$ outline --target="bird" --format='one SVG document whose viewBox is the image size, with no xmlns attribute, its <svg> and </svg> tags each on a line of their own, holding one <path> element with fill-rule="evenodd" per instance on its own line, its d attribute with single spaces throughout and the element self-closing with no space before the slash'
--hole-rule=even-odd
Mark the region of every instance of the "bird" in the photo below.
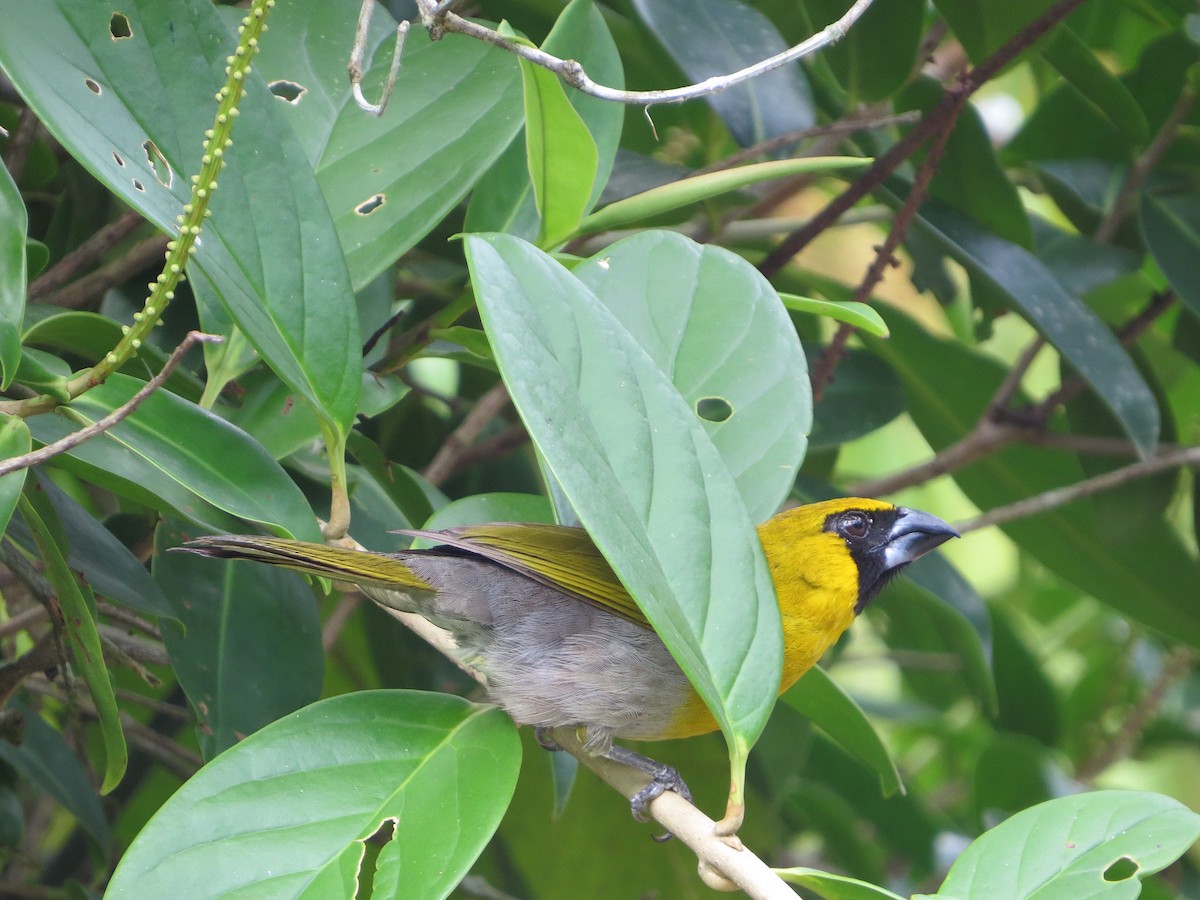
<svg viewBox="0 0 1200 900">
<path fill-rule="evenodd" d="M 675 770 L 612 742 L 616 739 L 654 741 L 691 737 L 718 730 L 717 721 L 584 528 L 523 523 L 489 523 L 437 531 L 409 530 L 400 533 L 437 542 L 432 548 L 378 553 L 272 537 L 245 535 L 205 536 L 178 549 L 215 558 L 255 561 L 354 584 L 380 606 L 421 616 L 452 634 L 459 661 L 484 675 L 488 697 L 520 724 L 533 726 L 542 745 L 556 749 L 547 735 L 557 727 L 577 728 L 585 751 L 633 765 L 651 776 L 651 782 L 631 800 L 634 816 L 643 819 L 650 800 L 669 788 L 691 800 L 686 786 Z M 948 523 L 928 513 L 878 500 L 852 497 L 800 505 L 777 514 L 756 528 L 779 603 L 783 641 L 783 664 L 779 693 L 786 691 L 834 644 L 887 583 L 907 565 L 958 534 Z"/>
</svg>

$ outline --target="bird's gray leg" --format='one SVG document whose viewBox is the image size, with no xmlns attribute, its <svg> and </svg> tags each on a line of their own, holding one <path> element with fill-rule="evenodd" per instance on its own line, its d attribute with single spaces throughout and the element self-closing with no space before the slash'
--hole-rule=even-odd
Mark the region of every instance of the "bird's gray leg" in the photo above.
<svg viewBox="0 0 1200 900">
<path fill-rule="evenodd" d="M 648 821 L 647 811 L 649 804 L 666 790 L 674 791 L 690 803 L 693 802 L 691 792 L 679 774 L 674 768 L 623 747 L 612 745 L 603 755 L 607 758 L 634 768 L 650 776 L 651 782 L 638 791 L 630 800 L 631 812 L 635 819 L 642 821 Z M 672 837 L 669 833 L 655 838 L 663 842 Z"/>
</svg>

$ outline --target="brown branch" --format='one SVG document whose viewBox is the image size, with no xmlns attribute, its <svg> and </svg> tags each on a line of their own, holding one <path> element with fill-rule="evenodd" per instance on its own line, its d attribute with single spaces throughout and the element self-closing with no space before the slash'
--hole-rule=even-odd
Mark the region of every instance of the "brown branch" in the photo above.
<svg viewBox="0 0 1200 900">
<path fill-rule="evenodd" d="M 944 121 L 956 114 L 954 110 L 1009 63 L 1084 2 L 1084 0 L 1061 0 L 1040 16 L 1033 20 L 978 66 L 960 76 L 956 84 L 947 91 L 940 102 L 923 117 L 921 121 L 883 155 L 844 191 L 804 226 L 785 238 L 759 265 L 760 271 L 768 277 L 774 275 L 819 234 L 833 224 L 845 212 L 882 183 L 930 137 L 938 133 Z"/>
<path fill-rule="evenodd" d="M 1077 500 L 1159 472 L 1184 466 L 1200 465 L 1200 445 L 1182 448 L 1093 477 L 1074 484 L 1051 490 L 1009 505 L 993 509 L 973 519 L 955 525 L 961 535 L 987 526 L 1004 524 L 1056 508 Z"/>
<path fill-rule="evenodd" d="M 35 643 L 32 648 L 13 661 L 0 665 L 0 706 L 6 705 L 14 691 L 31 676 L 57 667 L 63 662 L 53 632 L 48 631 Z"/>
<path fill-rule="evenodd" d="M 30 284 L 28 294 L 30 300 L 36 300 L 67 284 L 80 272 L 88 268 L 136 230 L 145 221 L 139 212 L 130 211 L 105 225 L 43 273 Z"/>
<path fill-rule="evenodd" d="M 18 123 L 11 136 L 6 149 L 5 164 L 14 183 L 19 183 L 27 158 L 29 149 L 37 132 L 40 123 L 32 109 L 27 107 L 22 110 Z"/>
<path fill-rule="evenodd" d="M 449 435 L 431 462 L 421 474 L 435 486 L 440 486 L 455 470 L 459 461 L 491 421 L 502 411 L 510 400 L 503 382 L 499 382 L 482 396 L 455 431 Z"/>
<path fill-rule="evenodd" d="M 189 333 L 168 359 L 161 370 L 126 402 L 112 412 L 92 424 L 61 439 L 29 453 L 0 462 L 0 476 L 45 462 L 52 458 L 73 448 L 113 427 L 129 415 L 148 397 L 164 383 L 181 361 L 186 352 L 197 342 L 221 342 L 221 337 L 194 331 Z"/>
<path fill-rule="evenodd" d="M 514 426 L 503 431 L 491 438 L 468 447 L 459 458 L 451 474 L 456 474 L 478 464 L 503 457 L 530 441 L 528 432 L 521 426 Z"/>
<path fill-rule="evenodd" d="M 138 243 L 115 259 L 85 276 L 42 298 L 44 303 L 72 309 L 80 309 L 98 303 L 106 291 L 127 281 L 146 269 L 160 264 L 170 239 L 168 235 L 157 235 Z"/>
</svg>

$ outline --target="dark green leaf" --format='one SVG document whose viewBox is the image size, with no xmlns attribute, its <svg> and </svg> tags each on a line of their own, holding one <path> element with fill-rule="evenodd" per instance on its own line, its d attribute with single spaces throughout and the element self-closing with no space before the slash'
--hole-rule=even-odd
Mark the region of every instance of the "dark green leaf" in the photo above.
<svg viewBox="0 0 1200 900">
<path fill-rule="evenodd" d="M 344 3 L 283 3 L 271 14 L 270 34 L 255 65 L 276 94 L 275 105 L 292 125 L 331 212 L 356 291 L 437 226 L 509 144 L 521 125 L 520 77 L 514 57 L 474 40 L 456 38 L 432 43 L 423 29 L 414 27 L 406 39 L 402 65 L 386 112 L 377 118 L 359 110 L 353 99 L 345 69 L 359 7 Z M 376 99 L 390 63 L 395 24 L 385 10 L 377 5 L 365 49 L 372 64 L 362 83 L 367 97 Z M 286 99 L 289 90 L 303 91 L 293 102 Z"/>
<path fill-rule="evenodd" d="M 25 421 L 18 417 L 6 415 L 0 418 L 0 459 L 7 460 L 30 452 L 32 442 L 29 429 Z M 21 469 L 0 477 L 0 534 L 7 528 L 26 478 L 27 469 Z"/>
<path fill-rule="evenodd" d="M 1000 732 L 994 735 L 976 760 L 972 793 L 972 802 L 976 815 L 984 822 L 1000 817 L 1004 818 L 1052 797 L 1051 775 L 1053 764 L 1046 746 L 1026 736 Z"/>
<path fill-rule="evenodd" d="M 714 76 L 729 74 L 786 50 L 787 44 L 770 21 L 757 10 L 737 0 L 633 0 L 636 11 L 692 83 Z M 739 144 L 749 146 L 769 138 L 811 127 L 815 120 L 810 89 L 798 64 L 792 63 L 722 92 L 705 96 L 705 100 L 717 112 Z"/>
<path fill-rule="evenodd" d="M 1062 711 L 1057 692 L 1037 657 L 1017 631 L 1008 614 L 998 606 L 994 615 L 996 689 L 999 702 L 998 727 L 1006 731 L 1029 736 L 1047 747 L 1056 747 L 1062 733 Z"/>
<path fill-rule="evenodd" d="M 267 724 L 313 701 L 320 695 L 323 666 L 320 626 L 312 593 L 297 574 L 271 568 L 165 551 L 197 536 L 195 530 L 168 520 L 159 526 L 155 539 L 154 578 L 174 600 L 180 624 L 164 623 L 163 638 L 176 675 L 197 714 L 200 746 L 205 758 L 211 758 Z"/>
<path fill-rule="evenodd" d="M 365 841 L 389 821 L 395 832 L 379 855 L 374 883 L 376 897 L 444 898 L 465 874 L 498 825 L 514 789 L 521 750 L 512 722 L 500 711 L 444 695 L 399 691 L 368 691 L 336 697 L 317 703 L 265 728 L 210 762 L 167 801 L 139 834 L 117 868 L 105 895 L 114 899 L 168 896 L 186 884 L 189 898 L 227 897 L 231 894 L 354 897 Z"/>
<path fill-rule="evenodd" d="M 785 881 L 798 885 L 826 900 L 905 900 L 901 896 L 878 886 L 846 876 L 803 867 L 790 867 L 775 870 Z"/>
<path fill-rule="evenodd" d="M 53 508 L 35 485 L 20 497 L 21 513 L 37 544 L 46 569 L 46 577 L 54 587 L 63 616 L 64 630 L 72 655 L 73 665 L 87 687 L 98 716 L 104 751 L 103 777 L 100 792 L 105 795 L 115 789 L 124 777 L 128 761 L 128 753 L 120 721 L 113 684 L 104 659 L 102 647 L 94 616 L 95 602 L 89 589 L 77 581 L 54 538 Z"/>
<path fill-rule="evenodd" d="M 905 409 L 905 397 L 899 380 L 887 364 L 872 354 L 851 350 L 844 357 L 838 367 L 836 376 L 826 387 L 814 408 L 810 447 L 816 449 L 836 447 L 880 428 L 900 415 Z"/>
<path fill-rule="evenodd" d="M 935 0 L 935 6 L 945 19 L 973 62 L 979 63 L 1025 26 L 1047 10 L 1054 0 L 1013 0 L 999 4 L 984 0 Z"/>
<path fill-rule="evenodd" d="M 27 237 L 27 212 L 18 188 L 5 166 L 0 163 L 0 388 L 6 389 L 17 371 L 21 349 L 20 333 L 25 308 L 27 281 L 26 241 Z"/>
<path fill-rule="evenodd" d="M 1055 29 L 1052 39 L 1042 47 L 1042 55 L 1070 84 L 1097 107 L 1125 136 L 1129 143 L 1136 146 L 1144 143 L 1150 134 L 1146 117 L 1127 87 L 1113 75 L 1096 54 L 1071 28 L 1064 24 Z"/>
<path fill-rule="evenodd" d="M 466 249 L 483 321 L 513 401 L 547 464 L 595 541 L 648 616 L 722 726 L 730 747 L 736 781 L 744 757 L 766 721 L 777 689 L 782 650 L 774 591 L 750 517 L 734 482 L 698 418 L 673 385 L 621 322 L 576 278 L 536 248 L 510 237 L 467 237 Z M 663 304 L 660 313 L 677 322 L 679 317 Z"/>
<path fill-rule="evenodd" d="M 985 231 L 951 209 L 938 203 L 925 203 L 918 220 L 960 264 L 1004 296 L 1013 307 L 1023 312 L 1099 395 L 1143 454 L 1151 454 L 1157 442 L 1160 424 L 1158 405 L 1144 380 L 1107 326 L 1084 304 L 1064 289 L 1037 258 L 1021 247 Z"/>
<path fill-rule="evenodd" d="M 806 448 L 806 435 L 812 424 L 812 404 L 805 357 L 794 329 L 773 288 L 750 264 L 723 248 L 695 243 L 671 232 L 648 232 L 622 240 L 574 269 L 572 274 L 594 293 L 674 384 L 688 405 L 694 408 L 732 476 L 755 523 L 776 513 L 791 487 Z M 718 407 L 718 415 L 705 418 L 705 404 Z"/>
<path fill-rule="evenodd" d="M 1149 792 L 1099 791 L 1054 799 L 1017 814 L 972 843 L 956 860 L 937 896 L 986 900 L 1021 900 L 1035 897 L 1039 900 L 1103 900 L 1137 897 L 1139 880 L 1166 867 L 1186 851 L 1200 835 L 1200 817 L 1173 799 Z M 1135 864 L 1132 875 L 1110 877 L 1109 868 L 1126 857 Z"/>
<path fill-rule="evenodd" d="M 821 51 L 821 56 L 830 66 L 850 96 L 852 102 L 872 103 L 886 98 L 901 87 L 916 67 L 916 59 L 925 22 L 926 4 L 921 0 L 892 0 L 872 5 L 841 40 Z M 813 26 L 823 27 L 843 16 L 850 5 L 844 0 L 805 0 L 804 7 Z"/>
<path fill-rule="evenodd" d="M 1141 205 L 1141 224 L 1146 243 L 1155 260 L 1184 304 L 1195 316 L 1200 317 L 1200 287 L 1195 276 L 1195 263 L 1200 250 L 1200 195 L 1191 194 L 1169 197 L 1158 197 L 1151 194 L 1144 194 Z"/>
<path fill-rule="evenodd" d="M 224 68 L 236 41 L 209 2 L 188 0 L 168 5 L 147 0 L 132 0 L 122 8 L 132 36 L 114 41 L 108 28 L 112 10 L 79 0 L 29 5 L 5 0 L 0 5 L 7 26 L 0 32 L 0 62 L 44 125 L 101 181 L 160 228 L 171 232 L 189 194 L 188 174 L 199 171 L 203 137 L 215 114 L 214 92 L 225 81 Z M 358 332 L 346 265 L 321 190 L 275 99 L 254 73 L 238 111 L 253 127 L 236 128 L 207 223 L 188 274 L 209 280 L 250 340 L 281 377 L 310 401 L 335 430 L 347 428 L 356 411 L 359 380 Z M 189 72 L 188 78 L 147 74 Z M 48 57 L 61 63 L 46 67 Z"/>
</svg>

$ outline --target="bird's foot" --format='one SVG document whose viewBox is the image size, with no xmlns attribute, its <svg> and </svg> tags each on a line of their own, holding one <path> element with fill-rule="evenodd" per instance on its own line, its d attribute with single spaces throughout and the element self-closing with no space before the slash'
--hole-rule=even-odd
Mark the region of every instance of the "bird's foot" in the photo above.
<svg viewBox="0 0 1200 900">
<path fill-rule="evenodd" d="M 561 746 L 551 735 L 551 728 L 543 726 L 536 726 L 534 730 L 535 739 L 542 748 L 548 751 L 555 752 L 559 752 L 563 750 Z"/>
<path fill-rule="evenodd" d="M 628 749 L 614 745 L 604 755 L 608 758 L 632 767 L 650 776 L 651 781 L 633 795 L 630 801 L 631 812 L 634 818 L 643 822 L 649 820 L 648 812 L 650 803 L 665 791 L 670 790 L 678 794 L 688 802 L 692 803 L 692 796 L 689 788 L 675 769 Z M 658 841 L 667 841 L 673 836 L 669 833 L 654 837 Z"/>
</svg>

